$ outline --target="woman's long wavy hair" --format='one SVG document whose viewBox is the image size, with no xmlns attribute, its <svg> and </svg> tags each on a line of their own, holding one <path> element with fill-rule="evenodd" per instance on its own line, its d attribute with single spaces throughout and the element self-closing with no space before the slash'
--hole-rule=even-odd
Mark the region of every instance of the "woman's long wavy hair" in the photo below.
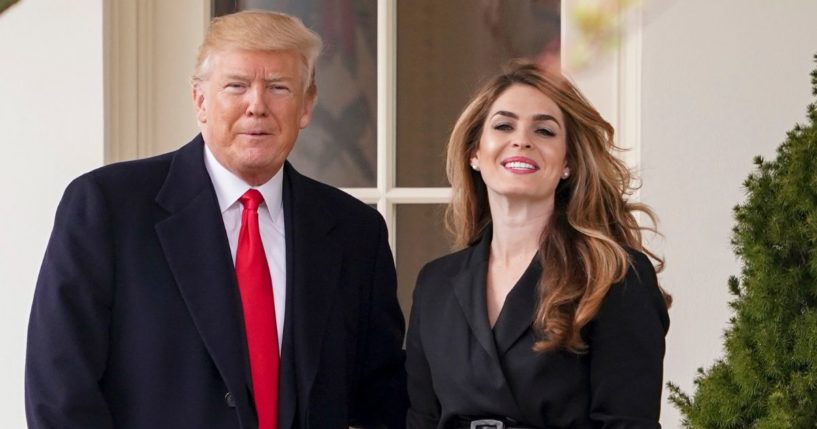
<svg viewBox="0 0 817 429">
<path fill-rule="evenodd" d="M 656 218 L 649 206 L 627 200 L 633 190 L 631 173 L 624 163 L 614 156 L 613 127 L 605 121 L 586 98 L 564 77 L 542 71 L 532 62 L 513 61 L 503 73 L 491 80 L 477 93 L 456 122 L 448 144 L 447 157 L 447 174 L 453 190 L 452 200 L 446 212 L 446 224 L 455 237 L 455 247 L 465 247 L 477 241 L 491 220 L 486 187 L 480 174 L 469 168 L 470 159 L 477 150 L 489 110 L 500 94 L 513 85 L 526 85 L 537 89 L 555 102 L 564 115 L 567 146 L 567 164 L 572 174 L 557 185 L 553 214 L 540 239 L 539 256 L 544 275 L 540 278 L 537 309 L 533 325 L 540 337 L 534 347 L 537 352 L 561 348 L 574 352 L 585 352 L 587 347 L 581 336 L 581 329 L 595 317 L 610 287 L 624 278 L 630 264 L 627 248 L 643 252 L 655 261 L 657 272 L 663 268 L 663 260 L 642 245 L 642 230 L 655 232 Z M 651 222 L 651 226 L 640 226 L 633 215 L 641 211 Z M 672 297 L 664 293 L 668 306 Z"/>
</svg>

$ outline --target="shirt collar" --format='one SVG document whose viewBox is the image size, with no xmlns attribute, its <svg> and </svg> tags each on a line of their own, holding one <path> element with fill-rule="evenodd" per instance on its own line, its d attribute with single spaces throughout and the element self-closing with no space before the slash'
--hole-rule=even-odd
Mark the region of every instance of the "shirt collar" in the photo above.
<svg viewBox="0 0 817 429">
<path fill-rule="evenodd" d="M 204 156 L 205 166 L 213 184 L 221 212 L 223 213 L 238 202 L 239 198 L 249 189 L 257 189 L 262 195 L 274 224 L 279 224 L 283 210 L 282 196 L 283 180 L 283 167 L 269 180 L 260 186 L 251 186 L 226 168 L 217 160 L 207 145 L 205 144 Z"/>
</svg>

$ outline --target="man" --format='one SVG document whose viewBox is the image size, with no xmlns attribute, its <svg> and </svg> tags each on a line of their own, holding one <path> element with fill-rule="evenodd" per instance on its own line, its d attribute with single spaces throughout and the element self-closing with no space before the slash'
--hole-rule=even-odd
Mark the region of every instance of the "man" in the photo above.
<svg viewBox="0 0 817 429">
<path fill-rule="evenodd" d="M 280 13 L 253 11 L 214 19 L 201 47 L 193 80 L 193 96 L 201 134 L 176 152 L 144 160 L 111 165 L 83 175 L 69 185 L 60 204 L 35 293 L 29 329 L 26 375 L 27 418 L 31 428 L 290 428 L 403 427 L 407 404 L 402 349 L 404 322 L 396 300 L 394 267 L 382 218 L 372 209 L 335 189 L 301 176 L 286 161 L 300 130 L 308 125 L 316 96 L 313 68 L 322 42 L 298 20 Z"/>
</svg>

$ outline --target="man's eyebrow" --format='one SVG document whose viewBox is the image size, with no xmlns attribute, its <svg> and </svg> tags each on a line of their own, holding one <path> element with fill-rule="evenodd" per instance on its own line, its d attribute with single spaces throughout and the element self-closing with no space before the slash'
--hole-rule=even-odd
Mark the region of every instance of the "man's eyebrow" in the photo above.
<svg viewBox="0 0 817 429">
<path fill-rule="evenodd" d="M 248 76 L 243 74 L 237 73 L 226 74 L 225 78 L 228 80 L 235 80 L 248 81 L 252 79 Z M 267 83 L 282 82 L 291 80 L 292 79 L 282 76 L 275 76 L 267 78 L 263 80 Z"/>
<path fill-rule="evenodd" d="M 265 83 L 290 82 L 293 79 L 282 76 L 276 76 L 274 77 L 269 77 L 264 79 Z"/>
<path fill-rule="evenodd" d="M 228 74 L 225 76 L 226 80 L 235 80 L 246 81 L 250 80 L 248 76 L 242 74 L 232 73 L 233 74 Z"/>
</svg>

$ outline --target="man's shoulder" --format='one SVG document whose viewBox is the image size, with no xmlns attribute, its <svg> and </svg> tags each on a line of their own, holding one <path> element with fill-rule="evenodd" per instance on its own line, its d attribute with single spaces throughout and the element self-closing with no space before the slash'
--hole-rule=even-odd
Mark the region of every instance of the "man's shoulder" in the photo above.
<svg viewBox="0 0 817 429">
<path fill-rule="evenodd" d="M 346 216 L 365 217 L 381 217 L 376 209 L 340 189 L 298 173 L 295 169 L 290 166 L 287 171 L 290 177 L 297 189 L 294 189 L 298 196 L 305 196 L 314 202 L 322 204 L 325 208 L 333 214 L 342 217 Z"/>
<path fill-rule="evenodd" d="M 159 175 L 166 175 L 172 162 L 175 151 L 151 157 L 133 160 L 117 162 L 103 166 L 91 171 L 87 174 L 104 183 L 113 182 L 125 182 L 136 179 L 137 180 L 150 176 Z"/>
<path fill-rule="evenodd" d="M 143 197 L 152 201 L 166 180 L 175 152 L 164 154 L 142 159 L 118 162 L 103 166 L 82 174 L 71 182 L 66 189 L 66 194 L 77 191 L 94 189 L 102 195 L 106 195 L 106 199 L 111 202 L 116 202 L 122 200 L 138 200 Z"/>
</svg>

